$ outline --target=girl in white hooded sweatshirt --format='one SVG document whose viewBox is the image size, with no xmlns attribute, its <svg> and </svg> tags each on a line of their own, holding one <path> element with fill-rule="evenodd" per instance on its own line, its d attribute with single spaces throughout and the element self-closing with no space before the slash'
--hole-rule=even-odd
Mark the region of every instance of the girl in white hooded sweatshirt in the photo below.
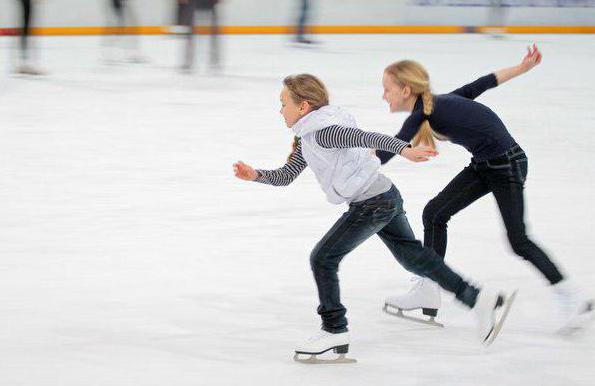
<svg viewBox="0 0 595 386">
<path fill-rule="evenodd" d="M 367 132 L 358 129 L 354 118 L 342 108 L 329 105 L 327 89 L 320 80 L 308 73 L 285 78 L 281 97 L 281 112 L 287 125 L 295 134 L 294 148 L 285 165 L 277 170 L 258 170 L 240 161 L 234 164 L 234 171 L 237 178 L 278 186 L 288 185 L 309 165 L 330 202 L 336 204 L 348 203 L 348 209 L 319 242 L 311 253 L 310 260 L 319 295 L 318 313 L 322 319 L 321 331 L 296 348 L 296 354 L 316 355 L 331 350 L 340 355 L 339 362 L 343 361 L 349 347 L 349 339 L 345 307 L 341 304 L 338 276 L 338 266 L 342 258 L 371 236 L 377 233 L 396 259 L 405 269 L 434 281 L 475 312 L 479 328 L 480 340 L 485 343 L 492 342 L 499 330 L 513 298 L 501 293 L 477 289 L 449 268 L 432 249 L 426 248 L 416 239 L 406 218 L 400 193 L 389 178 L 379 173 L 380 162 L 371 149 L 390 151 L 415 162 L 422 162 L 437 154 L 433 149 L 419 147 L 413 148 L 406 142 L 383 134 Z M 423 313 L 435 316 L 435 310 L 429 309 Z"/>
</svg>

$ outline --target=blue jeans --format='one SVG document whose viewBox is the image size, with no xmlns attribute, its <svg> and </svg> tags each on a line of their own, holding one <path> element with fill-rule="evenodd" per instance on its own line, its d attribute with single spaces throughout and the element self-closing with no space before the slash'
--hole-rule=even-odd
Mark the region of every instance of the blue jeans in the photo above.
<svg viewBox="0 0 595 386">
<path fill-rule="evenodd" d="M 364 201 L 350 204 L 349 208 L 315 247 L 311 254 L 310 261 L 318 291 L 320 304 L 317 310 L 322 319 L 322 329 L 332 333 L 347 332 L 346 308 L 341 304 L 338 274 L 338 267 L 342 258 L 371 236 L 377 233 L 399 263 L 407 270 L 421 276 L 427 277 L 436 282 L 444 289 L 455 294 L 458 299 L 471 308 L 474 304 L 479 290 L 468 283 L 448 267 L 432 249 L 423 247 L 420 241 L 416 240 L 406 217 L 403 207 L 403 201 L 394 184 L 389 191 Z"/>
<path fill-rule="evenodd" d="M 440 256 L 445 257 L 447 242 L 447 224 L 451 217 L 477 200 L 491 192 L 494 196 L 498 205 L 507 233 L 508 238 L 513 251 L 527 261 L 534 265 L 537 269 L 552 285 L 563 279 L 563 275 L 546 253 L 527 236 L 524 218 L 524 197 L 523 192 L 528 170 L 528 161 L 524 151 L 516 144 L 503 155 L 484 161 L 478 162 L 474 160 L 447 185 L 440 193 L 427 204 L 423 212 L 424 232 L 424 245 L 435 250 Z"/>
<path fill-rule="evenodd" d="M 298 41 L 303 40 L 306 28 L 306 20 L 307 22 L 310 6 L 309 0 L 301 0 L 299 17 L 298 18 L 298 23 L 296 37 Z"/>
</svg>

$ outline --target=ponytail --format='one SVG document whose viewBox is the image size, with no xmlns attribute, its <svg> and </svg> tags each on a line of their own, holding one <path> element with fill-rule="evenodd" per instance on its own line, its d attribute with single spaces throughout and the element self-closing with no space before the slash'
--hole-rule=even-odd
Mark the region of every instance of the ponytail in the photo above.
<svg viewBox="0 0 595 386">
<path fill-rule="evenodd" d="M 291 158 L 294 154 L 297 149 L 297 148 L 299 144 L 299 138 L 296 136 L 294 136 L 294 139 L 292 143 L 292 150 L 290 154 L 289 154 L 287 158 L 287 162 L 289 162 Z"/>
<path fill-rule="evenodd" d="M 433 111 L 433 96 L 430 90 L 426 89 L 421 95 L 423 104 L 423 109 L 424 119 L 417 133 L 414 137 L 412 141 L 412 146 L 425 145 L 435 149 L 436 145 L 434 138 L 435 134 L 429 122 L 429 117 Z"/>
</svg>

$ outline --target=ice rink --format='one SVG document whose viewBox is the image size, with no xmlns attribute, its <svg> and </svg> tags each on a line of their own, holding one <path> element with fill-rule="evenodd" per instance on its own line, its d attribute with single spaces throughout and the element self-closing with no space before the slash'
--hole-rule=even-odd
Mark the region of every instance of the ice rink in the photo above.
<svg viewBox="0 0 595 386">
<path fill-rule="evenodd" d="M 278 188 L 239 180 L 233 176 L 232 163 L 240 159 L 258 168 L 279 168 L 289 153 L 292 136 L 279 114 L 281 81 L 288 73 L 311 72 L 326 82 L 333 103 L 347 107 L 364 130 L 396 134 L 406 115 L 389 113 L 382 97 L 381 78 L 385 65 L 403 58 L 417 59 L 429 69 L 435 93 L 445 93 L 492 71 L 519 63 L 529 43 L 537 42 L 544 55 L 543 63 L 529 73 L 478 98 L 498 113 L 530 158 L 526 190 L 529 232 L 579 285 L 595 296 L 595 258 L 590 244 L 595 226 L 595 164 L 592 154 L 595 143 L 595 38 L 591 35 L 516 35 L 497 40 L 477 35 L 321 35 L 319 46 L 303 50 L 290 46 L 287 36 L 236 36 L 223 38 L 224 69 L 215 74 L 205 69 L 204 45 L 198 46 L 199 71 L 191 75 L 178 73 L 180 40 L 167 36 L 142 37 L 143 53 L 151 60 L 145 64 L 106 64 L 101 61 L 99 37 L 37 38 L 36 43 L 46 76 L 35 78 L 12 75 L 15 38 L 0 38 L 0 385 L 9 386 L 364 385 L 552 386 L 591 385 L 595 376 L 595 329 L 569 339 L 553 334 L 556 324 L 552 292 L 534 269 L 511 253 L 493 197 L 487 196 L 451 220 L 447 261 L 464 276 L 484 285 L 521 291 L 498 341 L 486 350 L 478 344 L 473 316 L 445 293 L 439 319 L 447 326 L 443 329 L 413 324 L 382 313 L 383 297 L 410 289 L 409 274 L 401 268 L 377 237 L 368 241 L 344 259 L 341 268 L 342 301 L 347 306 L 351 333 L 350 356 L 359 360 L 355 365 L 311 366 L 292 362 L 293 347 L 319 329 L 316 291 L 309 266 L 309 251 L 346 208 L 328 204 L 311 171 L 305 171 L 291 186 Z M 412 164 L 398 157 L 382 168 L 401 191 L 414 233 L 422 238 L 421 210 L 469 160 L 469 155 L 460 147 L 442 142 L 440 156 L 426 164 Z"/>
</svg>

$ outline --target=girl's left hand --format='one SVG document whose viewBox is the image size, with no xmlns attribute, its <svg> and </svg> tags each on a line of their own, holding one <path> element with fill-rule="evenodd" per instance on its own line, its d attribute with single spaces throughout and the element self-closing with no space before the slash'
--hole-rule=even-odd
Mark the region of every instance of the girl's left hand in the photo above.
<svg viewBox="0 0 595 386">
<path fill-rule="evenodd" d="M 528 47 L 528 51 L 521 64 L 520 65 L 524 72 L 526 72 L 530 70 L 541 63 L 542 55 L 535 43 L 534 44 Z"/>
</svg>

